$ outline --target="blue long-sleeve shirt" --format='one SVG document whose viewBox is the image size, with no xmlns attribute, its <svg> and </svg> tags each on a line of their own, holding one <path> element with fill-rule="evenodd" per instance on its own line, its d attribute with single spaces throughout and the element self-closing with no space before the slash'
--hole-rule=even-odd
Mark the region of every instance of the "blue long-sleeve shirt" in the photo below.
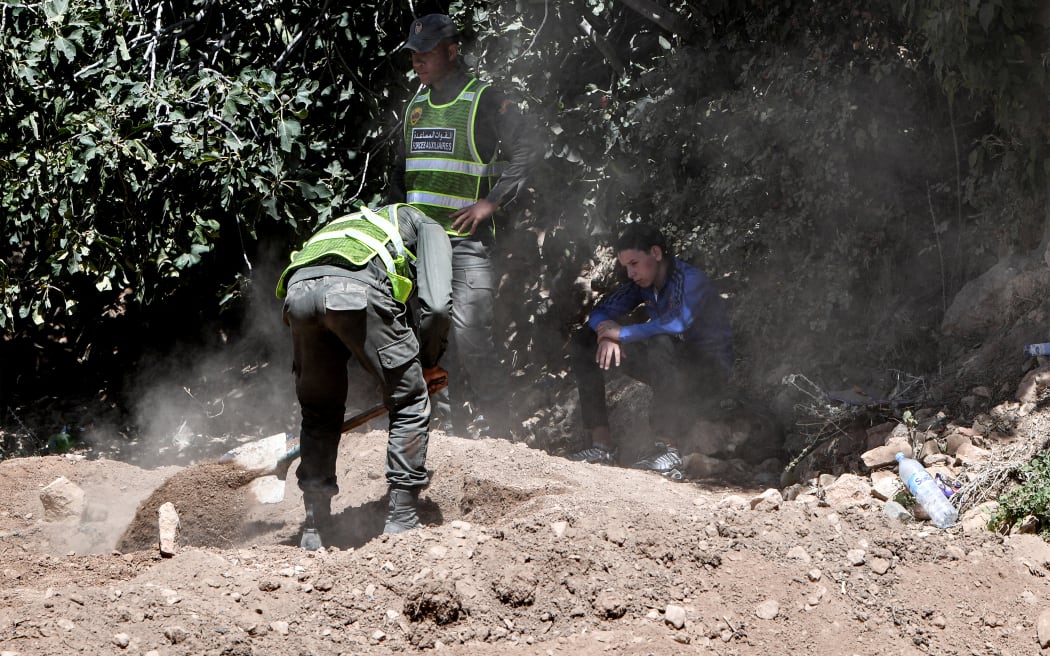
<svg viewBox="0 0 1050 656">
<path fill-rule="evenodd" d="M 632 281 L 620 286 L 594 308 L 587 323 L 594 330 L 604 320 L 618 321 L 643 303 L 649 317 L 647 322 L 622 326 L 619 339 L 626 344 L 663 334 L 676 336 L 691 344 L 699 351 L 713 357 L 729 371 L 733 366 L 732 330 L 724 302 L 714 285 L 704 273 L 692 265 L 671 257 L 665 282 L 661 289 L 641 287 Z"/>
</svg>

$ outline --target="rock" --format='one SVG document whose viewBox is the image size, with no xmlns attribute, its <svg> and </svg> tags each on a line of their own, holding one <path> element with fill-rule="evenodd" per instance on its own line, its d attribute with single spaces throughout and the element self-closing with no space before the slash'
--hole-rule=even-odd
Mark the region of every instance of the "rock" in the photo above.
<svg viewBox="0 0 1050 656">
<path fill-rule="evenodd" d="M 733 494 L 735 495 L 728 495 L 718 503 L 718 508 L 745 508 L 749 507 L 749 503 L 743 496 Z"/>
<path fill-rule="evenodd" d="M 557 521 L 550 524 L 553 533 L 556 538 L 560 538 L 564 537 L 569 526 L 568 522 L 564 521 Z"/>
<path fill-rule="evenodd" d="M 606 620 L 617 619 L 623 616 L 627 610 L 627 603 L 622 597 L 613 592 L 607 591 L 602 591 L 593 602 L 593 608 L 596 615 L 601 618 Z"/>
<path fill-rule="evenodd" d="M 1050 646 L 1050 609 L 1045 609 L 1041 611 L 1036 623 L 1036 629 L 1038 641 L 1041 648 L 1045 649 Z"/>
<path fill-rule="evenodd" d="M 867 478 L 851 474 L 843 474 L 837 478 L 835 482 L 824 489 L 825 500 L 831 508 L 839 509 L 869 505 L 871 496 L 871 486 Z"/>
<path fill-rule="evenodd" d="M 677 629 L 683 629 L 686 623 L 686 612 L 684 608 L 676 605 L 668 605 L 665 609 L 664 616 L 665 622 Z"/>
<path fill-rule="evenodd" d="M 960 525 L 964 532 L 979 532 L 988 530 L 987 526 L 990 519 L 998 509 L 999 505 L 998 501 L 987 501 L 965 512 L 959 522 Z"/>
<path fill-rule="evenodd" d="M 895 429 L 899 424 L 896 422 L 886 422 L 872 427 L 866 430 L 866 437 L 867 435 L 866 445 L 868 449 L 884 446 L 887 442 Z"/>
<path fill-rule="evenodd" d="M 774 599 L 767 599 L 757 606 L 755 610 L 755 613 L 758 618 L 765 620 L 773 620 L 779 615 L 779 603 Z"/>
<path fill-rule="evenodd" d="M 807 572 L 807 578 L 812 582 L 818 582 L 822 578 L 822 574 L 821 570 L 815 568 L 811 569 Z"/>
<path fill-rule="evenodd" d="M 783 498 L 779 490 L 773 488 L 769 488 L 759 495 L 751 499 L 749 504 L 752 509 L 758 511 L 770 511 L 778 509 L 783 502 Z"/>
<path fill-rule="evenodd" d="M 895 501 L 889 501 L 884 505 L 883 510 L 885 515 L 896 521 L 903 522 L 911 521 L 913 518 L 910 512 L 903 506 Z"/>
<path fill-rule="evenodd" d="M 276 633 L 283 636 L 287 636 L 289 633 L 289 623 L 285 621 L 272 621 L 269 626 Z"/>
<path fill-rule="evenodd" d="M 852 565 L 857 566 L 864 564 L 866 559 L 866 552 L 862 549 L 849 549 L 846 555 L 847 559 Z"/>
<path fill-rule="evenodd" d="M 895 471 L 881 470 L 872 473 L 871 477 L 872 487 L 872 494 L 877 498 L 884 501 L 894 498 L 904 487 Z"/>
<path fill-rule="evenodd" d="M 892 437 L 885 445 L 874 448 L 861 455 L 861 459 L 866 468 L 872 471 L 885 468 L 896 467 L 895 455 L 899 452 L 904 453 L 906 457 L 912 457 L 912 450 L 909 441 L 905 438 Z"/>
<path fill-rule="evenodd" d="M 890 570 L 891 562 L 883 558 L 873 558 L 868 564 L 869 568 L 875 573 L 879 575 L 884 575 Z"/>
<path fill-rule="evenodd" d="M 983 463 L 989 461 L 991 457 L 991 452 L 985 449 L 976 446 L 972 444 L 964 444 L 959 447 L 955 454 L 956 460 L 963 465 L 971 465 Z"/>
<path fill-rule="evenodd" d="M 716 477 L 724 474 L 731 469 L 731 465 L 724 460 L 701 453 L 689 453 L 683 459 L 683 469 L 687 478 L 692 479 L 702 479 Z"/>
<path fill-rule="evenodd" d="M 130 637 L 125 633 L 119 633 L 114 635 L 112 641 L 114 645 L 122 649 L 124 649 L 128 647 L 130 643 Z"/>
<path fill-rule="evenodd" d="M 436 560 L 440 560 L 445 559 L 448 554 L 448 548 L 443 545 L 433 545 L 428 551 L 428 555 L 432 558 Z"/>
<path fill-rule="evenodd" d="M 43 488 L 40 493 L 40 499 L 44 509 L 44 519 L 50 521 L 55 521 L 73 517 L 79 517 L 83 510 L 85 494 L 81 488 L 64 477 L 59 477 Z"/>
<path fill-rule="evenodd" d="M 168 502 L 161 505 L 158 509 L 159 548 L 162 556 L 168 557 L 172 556 L 176 553 L 178 538 L 180 530 L 180 520 L 174 505 Z"/>
<path fill-rule="evenodd" d="M 190 638 L 191 634 L 187 630 L 180 626 L 172 626 L 174 627 L 169 627 L 164 630 L 164 636 L 172 645 L 183 643 Z"/>
<path fill-rule="evenodd" d="M 788 550 L 787 555 L 789 559 L 797 560 L 806 563 L 811 562 L 811 558 L 805 549 L 801 545 L 797 545 Z"/>
<path fill-rule="evenodd" d="M 955 455 L 961 446 L 972 444 L 971 437 L 960 432 L 956 431 L 948 435 L 946 439 L 946 447 L 945 451 L 950 455 Z"/>
</svg>

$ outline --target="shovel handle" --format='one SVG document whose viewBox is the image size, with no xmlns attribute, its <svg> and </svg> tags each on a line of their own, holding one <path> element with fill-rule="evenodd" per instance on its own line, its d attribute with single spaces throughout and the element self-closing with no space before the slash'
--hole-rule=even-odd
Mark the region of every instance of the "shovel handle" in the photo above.
<svg viewBox="0 0 1050 656">
<path fill-rule="evenodd" d="M 387 409 L 385 405 L 379 404 L 345 419 L 341 426 L 341 433 L 346 433 L 386 413 Z M 296 443 L 286 454 L 279 458 L 273 470 L 273 474 L 279 479 L 284 480 L 292 462 L 301 456 L 301 446 Z M 433 375 L 427 381 L 428 394 L 433 395 L 447 387 L 448 383 L 447 373 L 441 369 L 435 369 Z"/>
</svg>

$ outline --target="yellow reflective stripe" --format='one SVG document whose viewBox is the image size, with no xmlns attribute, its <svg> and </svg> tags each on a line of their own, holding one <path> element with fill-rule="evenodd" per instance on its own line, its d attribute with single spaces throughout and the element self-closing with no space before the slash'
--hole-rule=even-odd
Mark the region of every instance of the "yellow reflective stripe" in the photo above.
<svg viewBox="0 0 1050 656">
<path fill-rule="evenodd" d="M 392 222 L 384 219 L 367 207 L 361 206 L 361 213 L 370 223 L 384 231 L 395 246 L 395 251 L 398 256 L 402 255 L 405 250 L 404 244 L 399 231 Z M 396 215 L 396 207 L 389 211 Z"/>
<path fill-rule="evenodd" d="M 374 238 L 351 227 L 348 231 L 355 234 L 347 235 L 358 240 L 362 243 L 376 251 L 376 252 L 383 261 L 389 274 L 396 273 L 393 259 L 385 245 Z"/>
<path fill-rule="evenodd" d="M 411 191 L 407 193 L 407 202 L 410 204 L 421 204 L 460 209 L 469 207 L 477 202 L 476 200 L 447 195 L 438 194 L 427 192 Z"/>
<path fill-rule="evenodd" d="M 460 160 L 437 158 L 429 158 L 411 157 L 406 159 L 406 171 L 434 170 L 466 174 L 479 177 L 496 176 L 501 175 L 506 164 L 502 162 L 483 164 Z"/>
</svg>

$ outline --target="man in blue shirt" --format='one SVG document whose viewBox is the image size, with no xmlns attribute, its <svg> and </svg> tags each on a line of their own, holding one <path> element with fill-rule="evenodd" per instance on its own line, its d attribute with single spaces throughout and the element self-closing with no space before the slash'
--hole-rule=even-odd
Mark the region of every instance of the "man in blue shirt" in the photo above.
<svg viewBox="0 0 1050 656">
<path fill-rule="evenodd" d="M 714 285 L 702 271 L 673 256 L 662 233 L 651 225 L 631 224 L 614 244 L 618 260 L 625 269 L 629 280 L 595 306 L 587 322 L 572 337 L 572 362 L 578 385 L 583 426 L 586 432 L 584 449 L 569 456 L 572 460 L 614 464 L 617 450 L 610 432 L 603 373 L 613 367 L 653 388 L 649 419 L 658 450 L 650 457 L 634 463 L 634 467 L 667 473 L 682 466 L 677 440 L 704 410 L 722 397 L 733 365 L 732 331 L 724 302 Z M 643 304 L 649 320 L 641 323 L 623 323 L 626 316 Z"/>
</svg>

